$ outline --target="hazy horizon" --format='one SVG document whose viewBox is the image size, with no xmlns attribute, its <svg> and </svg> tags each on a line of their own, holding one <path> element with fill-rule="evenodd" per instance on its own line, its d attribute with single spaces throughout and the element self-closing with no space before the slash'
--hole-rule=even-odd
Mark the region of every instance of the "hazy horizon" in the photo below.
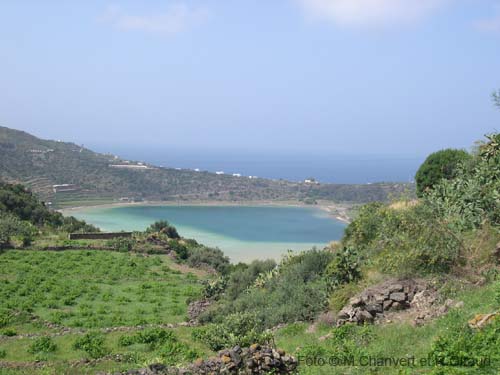
<svg viewBox="0 0 500 375">
<path fill-rule="evenodd" d="M 479 136 L 498 129 L 499 117 L 490 100 L 490 93 L 500 86 L 498 71 L 500 64 L 500 1 L 436 0 L 407 1 L 387 0 L 368 2 L 361 0 L 281 0 L 271 3 L 182 0 L 141 2 L 129 0 L 116 3 L 95 0 L 81 3 L 45 2 L 3 2 L 0 6 L 0 32 L 5 35 L 0 52 L 0 125 L 20 129 L 44 138 L 64 140 L 111 152 L 115 149 L 163 149 L 180 150 L 184 153 L 267 153 L 305 155 L 366 155 L 397 158 L 422 158 L 430 152 L 449 147 L 468 149 Z"/>
</svg>

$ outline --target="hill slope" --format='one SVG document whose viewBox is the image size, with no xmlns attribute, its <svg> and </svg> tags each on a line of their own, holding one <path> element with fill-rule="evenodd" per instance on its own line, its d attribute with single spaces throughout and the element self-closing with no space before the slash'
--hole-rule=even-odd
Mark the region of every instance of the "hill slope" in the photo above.
<svg viewBox="0 0 500 375">
<path fill-rule="evenodd" d="M 136 200 L 220 200 L 226 201 L 322 199 L 340 202 L 350 202 L 361 203 L 373 201 L 385 201 L 390 196 L 399 194 L 412 186 L 407 184 L 385 184 L 359 185 L 322 184 L 318 185 L 265 179 L 255 179 L 188 170 L 180 170 L 169 168 L 162 168 L 137 162 L 127 161 L 113 155 L 97 153 L 72 143 L 40 139 L 25 132 L 0 126 L 0 178 L 10 182 L 19 182 L 28 186 L 42 198 L 61 205 L 65 202 L 111 200 L 125 197 Z"/>
</svg>

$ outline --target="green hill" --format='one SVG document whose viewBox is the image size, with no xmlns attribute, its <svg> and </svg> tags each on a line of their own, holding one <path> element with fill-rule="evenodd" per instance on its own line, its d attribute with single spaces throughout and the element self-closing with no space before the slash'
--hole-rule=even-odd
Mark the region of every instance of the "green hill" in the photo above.
<svg viewBox="0 0 500 375">
<path fill-rule="evenodd" d="M 312 202 L 317 199 L 329 200 L 339 202 L 364 203 L 372 201 L 386 201 L 391 197 L 413 189 L 412 185 L 406 184 L 383 183 L 366 185 L 326 184 L 310 184 L 258 178 L 254 179 L 187 170 L 179 170 L 171 168 L 163 168 L 136 161 L 129 161 L 110 154 L 100 154 L 72 143 L 40 139 L 25 132 L 0 126 L 0 178 L 8 182 L 18 182 L 27 186 L 44 200 L 53 202 L 57 206 L 103 203 L 119 199 L 139 200 L 216 200 L 220 201 L 299 200 Z"/>
</svg>

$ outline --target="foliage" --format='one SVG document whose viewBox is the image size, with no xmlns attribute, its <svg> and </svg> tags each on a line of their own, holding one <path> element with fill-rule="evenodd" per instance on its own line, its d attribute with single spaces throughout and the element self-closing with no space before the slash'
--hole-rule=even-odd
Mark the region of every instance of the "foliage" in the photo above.
<svg viewBox="0 0 500 375">
<path fill-rule="evenodd" d="M 42 353 L 51 353 L 56 351 L 57 350 L 57 346 L 56 345 L 50 337 L 46 336 L 41 336 L 43 337 L 36 338 L 30 346 L 28 350 L 28 352 L 33 354 Z"/>
<path fill-rule="evenodd" d="M 389 213 L 386 205 L 379 202 L 371 203 L 365 205 L 360 208 L 355 220 L 354 220 L 346 227 L 342 241 L 346 245 L 351 245 L 363 250 L 366 250 L 372 242 L 376 239 L 380 232 L 384 219 Z"/>
<path fill-rule="evenodd" d="M 2 349 L 0 349 L 0 359 L 2 359 L 6 357 L 7 355 L 7 354 L 6 350 Z"/>
<path fill-rule="evenodd" d="M 470 159 L 470 155 L 466 152 L 462 150 L 451 149 L 447 149 L 430 154 L 418 170 L 415 177 L 417 196 L 423 196 L 424 192 L 431 190 L 433 187 L 443 179 L 451 179 L 456 177 L 458 167 L 465 162 Z"/>
<path fill-rule="evenodd" d="M 218 272 L 222 274 L 226 274 L 230 267 L 229 259 L 220 249 L 216 248 L 212 248 L 200 245 L 189 249 L 189 255 L 187 259 L 187 264 L 193 267 L 202 267 L 203 265 L 207 265 Z"/>
<path fill-rule="evenodd" d="M 179 239 L 180 237 L 175 227 L 169 224 L 169 222 L 165 220 L 159 220 L 161 221 L 157 221 L 149 226 L 146 230 L 147 233 L 161 233 L 166 235 L 167 237 L 175 239 Z"/>
<path fill-rule="evenodd" d="M 474 330 L 466 326 L 451 330 L 440 336 L 433 342 L 429 356 L 437 366 L 452 367 L 457 367 L 457 364 L 463 364 L 459 367 L 497 367 L 500 363 L 500 322 L 497 320 L 479 330 Z"/>
<path fill-rule="evenodd" d="M 326 271 L 326 275 L 330 289 L 333 290 L 339 287 L 340 285 L 354 282 L 361 278 L 360 262 L 358 253 L 352 247 L 345 247 L 335 253 L 335 257 L 328 266 Z"/>
<path fill-rule="evenodd" d="M 274 260 L 256 260 L 251 262 L 247 267 L 238 269 L 231 273 L 227 282 L 226 294 L 228 299 L 233 299 L 237 297 L 253 284 L 260 274 L 264 274 L 271 271 L 276 268 L 276 264 Z"/>
<path fill-rule="evenodd" d="M 174 271 L 169 266 L 172 262 L 165 254 L 145 257 L 131 253 L 123 253 L 103 251 L 71 251 L 65 252 L 19 251 L 9 250 L 0 256 L 0 327 L 14 328 L 17 320 L 28 313 L 48 321 L 69 327 L 97 328 L 130 325 L 175 323 L 185 320 L 187 310 L 186 301 L 198 297 L 201 288 L 195 276 Z"/>
<path fill-rule="evenodd" d="M 448 272 L 460 259 L 460 255 L 463 245 L 460 236 L 448 227 L 447 223 L 435 210 L 433 206 L 424 203 L 399 210 L 380 204 L 367 206 L 362 208 L 359 215 L 347 228 L 343 241 L 345 245 L 358 249 L 361 258 L 379 266 L 384 271 L 400 275 Z"/>
<path fill-rule="evenodd" d="M 109 240 L 106 243 L 106 245 L 112 248 L 117 251 L 122 252 L 128 252 L 133 250 L 135 244 L 135 240 L 132 238 L 117 237 Z"/>
<path fill-rule="evenodd" d="M 391 195 L 398 194 L 410 185 L 385 183 L 352 185 L 344 184 L 307 184 L 258 178 L 251 179 L 205 172 L 197 172 L 185 169 L 163 168 L 145 169 L 140 171 L 121 168 L 110 168 L 110 155 L 97 153 L 72 143 L 43 140 L 26 133 L 0 126 L 0 149 L 2 156 L 0 160 L 0 179 L 28 182 L 31 189 L 44 197 L 45 202 L 50 200 L 56 206 L 71 205 L 76 206 L 95 203 L 109 202 L 122 197 L 128 197 L 136 201 L 147 200 L 220 200 L 229 201 L 281 199 L 287 200 L 308 198 L 365 203 L 378 200 L 387 201 Z M 63 192 L 53 193 L 52 184 L 74 183 L 79 189 L 73 192 Z M 124 164 L 126 160 L 114 159 L 111 164 Z M 34 149 L 47 151 L 38 154 L 30 153 Z"/>
<path fill-rule="evenodd" d="M 203 281 L 204 288 L 202 293 L 204 298 L 210 299 L 213 298 L 217 299 L 223 294 L 227 287 L 228 279 L 226 276 L 221 276 L 214 279 L 208 280 Z"/>
<path fill-rule="evenodd" d="M 500 108 L 500 90 L 497 91 L 492 93 L 492 98 L 495 105 Z"/>
<path fill-rule="evenodd" d="M 189 256 L 190 254 L 187 246 L 181 243 L 180 242 L 180 241 L 179 241 L 174 240 L 170 241 L 168 245 L 169 245 L 170 249 L 175 251 L 177 255 L 177 258 L 181 260 L 186 260 Z"/>
<path fill-rule="evenodd" d="M 230 315 L 225 318 L 223 323 L 217 324 L 210 324 L 197 328 L 193 332 L 193 338 L 207 344 L 213 350 L 217 350 L 225 348 L 229 348 L 238 345 L 243 347 L 256 343 L 264 344 L 269 342 L 272 338 L 271 334 L 263 331 L 255 315 L 248 313 L 236 313 Z"/>
<path fill-rule="evenodd" d="M 14 237 L 19 238 L 24 246 L 30 245 L 34 238 L 37 232 L 35 228 L 27 221 L 23 221 L 18 218 L 14 215 L 9 213 L 1 212 L 0 210 L 0 249 L 9 246 L 11 241 Z"/>
<path fill-rule="evenodd" d="M 465 230 L 477 228 L 487 219 L 494 226 L 500 225 L 500 136 L 498 133 L 487 136 L 487 141 L 480 145 L 480 154 L 470 168 L 461 167 L 459 176 L 451 180 L 439 183 L 432 192 L 427 195 L 426 199 L 435 211 L 458 230 Z"/>
<path fill-rule="evenodd" d="M 77 350 L 82 350 L 86 352 L 91 358 L 95 359 L 100 358 L 106 355 L 108 351 L 104 344 L 105 344 L 105 339 L 103 335 L 97 332 L 89 332 L 76 340 L 73 345 L 73 348 Z"/>
<path fill-rule="evenodd" d="M 119 341 L 119 345 L 124 346 L 129 346 L 135 344 L 148 344 L 151 350 L 155 349 L 162 345 L 166 344 L 168 342 L 174 342 L 178 340 L 173 332 L 174 331 L 158 328 L 145 329 L 147 330 L 137 332 L 133 335 L 124 335 L 120 337 Z"/>
<path fill-rule="evenodd" d="M 271 328 L 281 323 L 290 323 L 296 321 L 308 321 L 314 319 L 327 305 L 328 294 L 327 289 L 327 283 L 324 276 L 326 268 L 334 256 L 330 251 L 313 249 L 298 254 L 286 257 L 274 271 L 265 283 L 256 283 L 252 286 L 241 291 L 236 298 L 225 296 L 213 308 L 202 315 L 200 319 L 205 322 L 223 323 L 228 315 L 236 313 L 249 313 L 256 317 L 256 323 L 259 324 L 259 329 Z"/>
</svg>

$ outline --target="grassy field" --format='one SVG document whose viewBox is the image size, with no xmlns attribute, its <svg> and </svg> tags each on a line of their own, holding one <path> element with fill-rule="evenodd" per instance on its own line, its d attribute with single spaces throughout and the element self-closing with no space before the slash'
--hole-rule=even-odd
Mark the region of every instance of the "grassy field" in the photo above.
<svg viewBox="0 0 500 375">
<path fill-rule="evenodd" d="M 175 265 L 166 255 L 146 256 L 128 253 L 80 250 L 57 252 L 43 251 L 7 251 L 0 255 L 0 334 L 0 361 L 9 366 L 0 367 L 0 373 L 72 373 L 94 373 L 99 370 L 113 371 L 138 367 L 158 358 L 169 358 L 181 363 L 207 354 L 207 348 L 191 341 L 190 328 L 176 325 L 187 320 L 187 301 L 198 296 L 202 286 L 199 277 L 185 269 L 181 271 L 174 269 Z M 89 332 L 94 333 L 102 342 L 98 345 L 105 357 L 95 363 L 85 364 L 80 361 L 93 355 L 89 352 L 75 347 L 75 342 Z M 48 336 L 55 349 L 43 347 L 39 350 L 33 347 L 34 343 Z M 150 335 L 154 338 L 131 339 L 142 332 Z M 48 366 L 40 369 L 33 368 L 35 361 L 41 361 Z M 135 342 L 130 345 L 123 345 L 125 335 Z M 144 330 L 143 324 L 154 326 Z"/>
<path fill-rule="evenodd" d="M 381 375 L 391 374 L 398 375 L 428 374 L 433 370 L 432 374 L 498 374 L 499 368 L 494 365 L 486 369 L 466 368 L 446 368 L 441 372 L 437 372 L 436 368 L 418 365 L 418 361 L 427 358 L 436 339 L 450 332 L 466 330 L 468 320 L 481 313 L 495 311 L 496 305 L 495 298 L 498 286 L 493 283 L 487 286 L 457 293 L 453 298 L 458 301 L 463 301 L 463 306 L 452 310 L 445 315 L 421 327 L 417 327 L 408 322 L 379 325 L 353 326 L 345 326 L 339 329 L 319 324 L 313 332 L 308 332 L 309 324 L 303 323 L 292 324 L 278 331 L 275 339 L 277 346 L 295 355 L 301 361 L 300 374 L 351 375 L 362 375 L 366 374 Z M 402 365 L 376 366 L 364 366 L 369 357 L 374 358 L 415 358 L 417 365 L 413 366 Z M 343 366 L 339 365 L 341 358 L 354 358 L 355 365 Z M 319 359 L 327 360 L 335 357 L 338 363 L 333 366 L 328 364 L 322 365 Z M 305 359 L 318 358 L 314 363 L 307 363 Z M 498 357 L 498 346 L 495 353 Z M 496 348 L 491 348 L 494 353 Z"/>
</svg>

